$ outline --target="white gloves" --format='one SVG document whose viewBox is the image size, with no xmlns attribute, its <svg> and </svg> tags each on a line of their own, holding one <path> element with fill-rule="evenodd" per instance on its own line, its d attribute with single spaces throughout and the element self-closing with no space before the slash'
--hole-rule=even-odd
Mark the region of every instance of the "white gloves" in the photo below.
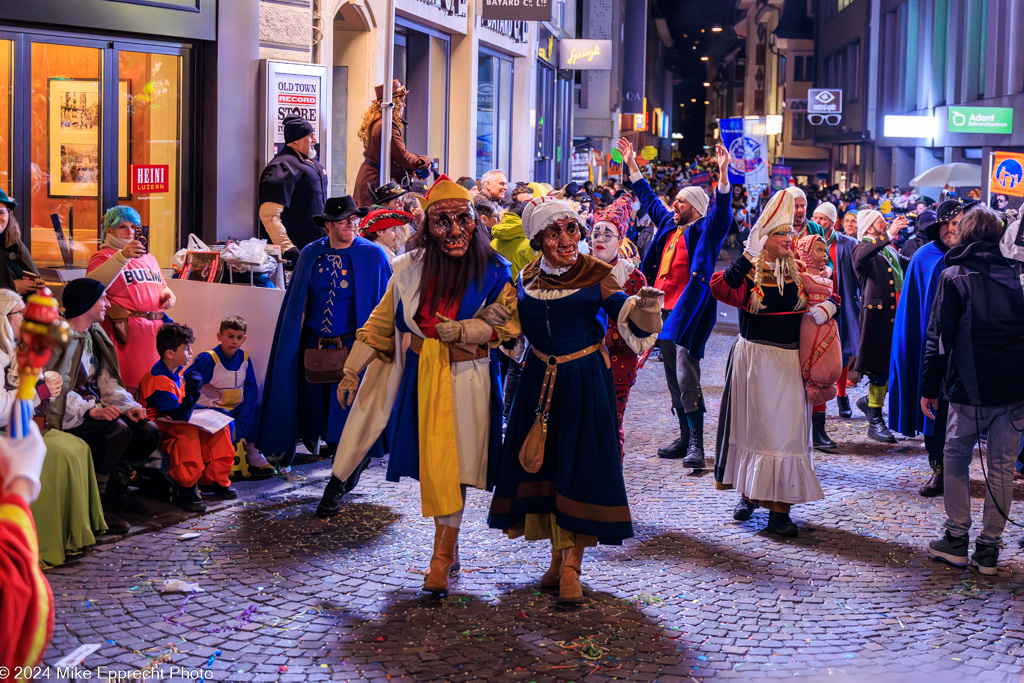
<svg viewBox="0 0 1024 683">
<path fill-rule="evenodd" d="M 812 317 L 817 325 L 821 325 L 828 321 L 838 311 L 836 306 L 831 300 L 827 300 L 812 307 L 808 310 L 808 314 Z"/>
<path fill-rule="evenodd" d="M 493 327 L 482 318 L 473 318 L 462 320 L 452 320 L 438 314 L 439 322 L 435 328 L 441 341 L 447 343 L 457 343 L 465 345 L 482 345 L 490 342 L 493 332 Z"/>
<path fill-rule="evenodd" d="M 360 376 L 366 368 L 377 356 L 377 351 L 372 347 L 356 339 L 348 355 L 343 369 L 344 377 L 338 384 L 337 397 L 339 404 L 346 409 L 352 405 L 360 383 Z"/>
<path fill-rule="evenodd" d="M 30 494 L 27 502 L 31 503 L 38 497 L 41 486 L 40 477 L 46 453 L 46 448 L 38 427 L 33 420 L 28 423 L 28 434 L 25 438 L 17 439 L 11 439 L 6 436 L 0 436 L 0 470 L 4 475 L 3 492 L 7 492 L 12 483 L 19 478 L 27 481 L 30 487 Z"/>
<path fill-rule="evenodd" d="M 744 244 L 744 252 L 749 261 L 753 261 L 762 251 L 767 240 L 770 235 L 761 236 L 759 226 L 751 229 L 748 238 Z"/>
</svg>

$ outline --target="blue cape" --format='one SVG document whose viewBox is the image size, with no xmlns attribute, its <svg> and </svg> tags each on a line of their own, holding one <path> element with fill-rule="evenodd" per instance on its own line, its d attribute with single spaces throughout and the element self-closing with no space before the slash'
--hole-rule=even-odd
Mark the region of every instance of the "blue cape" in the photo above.
<svg viewBox="0 0 1024 683">
<path fill-rule="evenodd" d="M 838 292 L 841 298 L 841 305 L 838 317 L 842 353 L 845 360 L 857 354 L 860 342 L 860 326 L 859 283 L 852 259 L 853 248 L 858 243 L 855 239 L 837 231 L 836 236 L 836 249 L 838 285 Z"/>
<path fill-rule="evenodd" d="M 397 482 L 403 476 L 419 479 L 418 387 L 417 382 L 419 355 L 410 350 L 406 354 L 404 370 L 395 406 L 391 436 L 391 449 L 386 477 L 388 481 Z M 489 262 L 481 280 L 471 282 L 463 296 L 456 320 L 472 318 L 482 305 L 493 303 L 506 285 L 512 281 L 509 262 L 496 254 Z M 488 453 L 487 491 L 493 488 L 501 446 L 502 434 L 501 426 L 503 407 L 502 384 L 498 368 L 498 352 L 493 348 L 491 355 L 490 427 Z M 395 311 L 396 326 L 402 333 L 412 333 L 405 322 L 404 301 L 400 301 Z"/>
<path fill-rule="evenodd" d="M 907 269 L 896 312 L 890 363 L 889 419 L 891 428 L 910 438 L 918 433 L 931 434 L 935 424 L 923 415 L 920 409 L 920 377 L 929 320 L 933 301 L 936 295 L 939 278 L 944 267 L 943 259 L 945 254 L 933 241 L 915 251 Z"/>
<path fill-rule="evenodd" d="M 257 444 L 263 453 L 285 453 L 294 451 L 297 440 L 297 411 L 299 382 L 305 382 L 300 351 L 300 339 L 305 313 L 308 288 L 313 268 L 320 256 L 328 251 L 328 238 L 321 238 L 302 249 L 289 284 L 278 320 L 261 401 Z M 346 252 L 351 258 L 355 281 L 356 328 L 361 327 L 384 295 L 392 270 L 384 251 L 374 243 L 357 236 Z"/>
<path fill-rule="evenodd" d="M 710 283 L 722 245 L 732 223 L 731 192 L 720 193 L 716 186 L 714 200 L 704 217 L 690 225 L 683 234 L 689 258 L 690 280 L 665 323 L 658 339 L 670 340 L 687 349 L 690 357 L 703 358 L 706 343 L 716 322 L 717 304 L 710 291 Z M 677 227 L 673 212 L 663 206 L 645 179 L 633 183 L 632 188 L 641 202 L 642 210 L 647 212 L 657 227 L 657 232 L 641 263 L 641 270 L 650 285 L 654 286 L 666 242 Z"/>
</svg>

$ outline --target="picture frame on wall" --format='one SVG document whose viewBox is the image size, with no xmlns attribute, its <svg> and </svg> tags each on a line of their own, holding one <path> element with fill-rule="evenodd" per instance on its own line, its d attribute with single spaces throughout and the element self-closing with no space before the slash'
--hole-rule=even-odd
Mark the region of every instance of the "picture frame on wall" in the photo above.
<svg viewBox="0 0 1024 683">
<path fill-rule="evenodd" d="M 48 135 L 49 197 L 96 197 L 100 175 L 100 153 L 102 118 L 102 100 L 99 81 L 86 79 L 50 78 L 48 82 Z M 129 80 L 119 80 L 118 110 L 120 137 L 118 148 L 119 198 L 129 199 L 129 178 L 130 110 L 131 96 Z"/>
</svg>

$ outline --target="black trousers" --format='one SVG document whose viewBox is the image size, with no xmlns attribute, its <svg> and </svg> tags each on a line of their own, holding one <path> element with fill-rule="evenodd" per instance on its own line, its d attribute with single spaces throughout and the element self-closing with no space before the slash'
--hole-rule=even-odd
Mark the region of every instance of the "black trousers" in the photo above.
<svg viewBox="0 0 1024 683">
<path fill-rule="evenodd" d="M 96 473 L 100 475 L 109 475 L 119 469 L 129 470 L 133 466 L 146 460 L 159 447 L 160 433 L 154 422 L 145 419 L 135 423 L 124 415 L 113 421 L 97 420 L 87 415 L 83 423 L 77 427 L 65 430 L 86 442 L 91 449 Z"/>
</svg>

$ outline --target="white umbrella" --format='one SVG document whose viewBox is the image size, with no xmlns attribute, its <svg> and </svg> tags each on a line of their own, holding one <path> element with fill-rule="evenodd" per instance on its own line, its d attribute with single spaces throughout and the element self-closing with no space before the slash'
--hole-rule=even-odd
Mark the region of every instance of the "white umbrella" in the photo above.
<svg viewBox="0 0 1024 683">
<path fill-rule="evenodd" d="M 946 185 L 957 187 L 981 187 L 981 167 L 967 163 L 955 162 L 934 167 L 922 173 L 910 181 L 910 186 L 923 187 L 940 187 Z"/>
</svg>

